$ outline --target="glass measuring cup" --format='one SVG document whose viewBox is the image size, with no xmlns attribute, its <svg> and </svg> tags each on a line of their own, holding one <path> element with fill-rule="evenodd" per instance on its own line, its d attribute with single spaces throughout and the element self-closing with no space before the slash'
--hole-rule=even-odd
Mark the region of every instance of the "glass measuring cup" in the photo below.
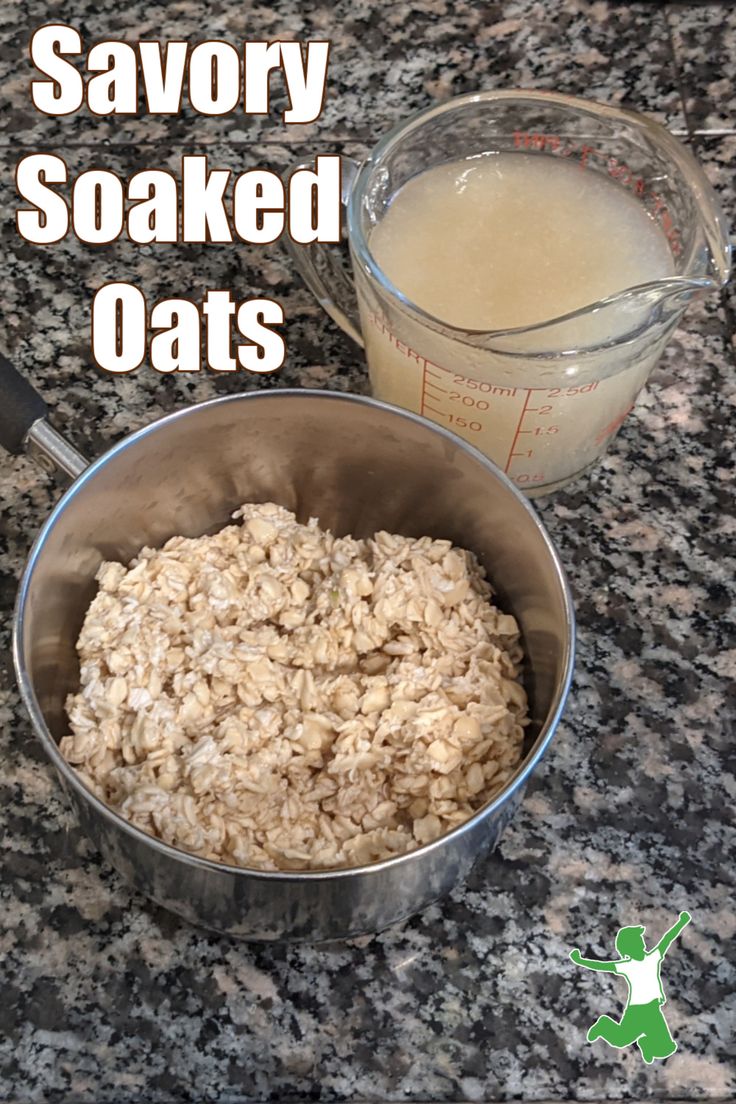
<svg viewBox="0 0 736 1104">
<path fill-rule="evenodd" d="M 374 395 L 443 424 L 485 452 L 517 485 L 533 497 L 561 487 L 592 465 L 605 451 L 633 405 L 689 300 L 723 286 L 730 273 L 730 250 L 725 222 L 712 188 L 689 152 L 663 127 L 635 113 L 555 93 L 494 91 L 459 97 L 419 113 L 386 134 L 362 165 L 343 157 L 343 197 L 354 280 L 349 276 L 338 248 L 320 244 L 287 246 L 298 270 L 328 314 L 365 350 Z M 520 152 L 537 157 L 564 158 L 585 172 L 602 174 L 637 200 L 662 229 L 672 255 L 673 275 L 629 288 L 563 316 L 531 326 L 504 330 L 472 330 L 448 324 L 421 309 L 391 283 L 370 252 L 370 235 L 403 183 L 432 166 L 495 152 Z"/>
</svg>

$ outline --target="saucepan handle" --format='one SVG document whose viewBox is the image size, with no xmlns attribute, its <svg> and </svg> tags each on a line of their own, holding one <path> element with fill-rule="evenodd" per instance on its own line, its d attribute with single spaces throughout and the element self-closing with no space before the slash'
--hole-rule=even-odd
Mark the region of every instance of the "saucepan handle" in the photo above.
<svg viewBox="0 0 736 1104">
<path fill-rule="evenodd" d="M 2 354 L 0 354 L 0 445 L 14 456 L 29 451 L 46 470 L 58 469 L 75 478 L 87 467 L 87 461 L 46 420 L 48 409 L 42 397 Z"/>
<path fill-rule="evenodd" d="M 294 242 L 289 235 L 284 240 L 284 245 L 301 277 L 326 312 L 350 338 L 363 348 L 364 343 L 361 333 L 354 282 L 345 262 L 344 253 L 338 246 L 316 242 L 306 245 Z M 358 163 L 349 157 L 341 155 L 341 209 L 343 229 L 347 224 L 347 209 L 351 191 L 360 167 Z M 294 170 L 309 167 L 307 163 L 295 166 Z"/>
</svg>

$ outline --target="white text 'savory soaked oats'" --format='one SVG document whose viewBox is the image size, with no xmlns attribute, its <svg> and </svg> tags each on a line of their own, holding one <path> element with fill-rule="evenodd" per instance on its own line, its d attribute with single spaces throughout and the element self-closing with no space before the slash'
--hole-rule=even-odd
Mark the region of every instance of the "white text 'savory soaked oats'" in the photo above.
<svg viewBox="0 0 736 1104">
<path fill-rule="evenodd" d="M 247 505 L 234 516 L 243 522 L 201 539 L 171 538 L 161 550 L 144 549 L 129 566 L 105 562 L 98 573 L 100 589 L 88 611 L 78 643 L 82 686 L 67 702 L 72 734 L 61 740 L 61 751 L 96 793 L 131 822 L 171 844 L 213 860 L 260 869 L 316 869 L 359 865 L 409 851 L 466 820 L 504 783 L 520 759 L 527 698 L 517 678 L 522 657 L 516 621 L 490 604 L 491 592 L 474 557 L 444 541 L 379 533 L 369 541 L 337 537 L 275 505 Z"/>
</svg>

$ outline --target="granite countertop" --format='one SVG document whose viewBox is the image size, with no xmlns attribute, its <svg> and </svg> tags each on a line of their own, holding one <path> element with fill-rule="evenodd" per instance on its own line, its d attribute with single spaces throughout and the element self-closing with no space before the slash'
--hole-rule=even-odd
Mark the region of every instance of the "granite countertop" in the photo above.
<svg viewBox="0 0 736 1104">
<path fill-rule="evenodd" d="M 173 1104 L 186 1101 L 315 1100 L 724 1100 L 736 1091 L 733 1026 L 733 774 L 728 774 L 736 651 L 727 619 L 734 594 L 734 292 L 690 310 L 606 459 L 595 471 L 538 506 L 569 572 L 579 616 L 579 656 L 574 688 L 560 731 L 497 852 L 477 867 L 468 884 L 422 915 L 377 937 L 327 948 L 250 946 L 196 930 L 130 892 L 72 821 L 17 696 L 8 652 L 3 653 L 1 760 L 3 865 L 0 977 L 0 1098 L 6 1101 Z M 21 243 L 14 229 L 13 167 L 23 149 L 61 152 L 73 173 L 97 164 L 128 174 L 141 165 L 176 167 L 182 151 L 207 150 L 218 165 L 283 167 L 314 151 L 343 150 L 359 156 L 392 124 L 433 99 L 478 88 L 525 86 L 568 91 L 645 110 L 691 143 L 736 222 L 733 174 L 736 149 L 736 11 L 729 5 L 527 0 L 480 4 L 455 0 L 386 3 L 277 0 L 271 5 L 198 0 L 159 4 L 3 2 L 3 146 L 4 278 L 0 347 L 44 392 L 57 426 L 90 458 L 125 433 L 192 401 L 258 385 L 253 376 L 164 378 L 145 366 L 129 377 L 104 376 L 89 363 L 90 300 L 95 289 L 112 278 L 129 279 L 152 299 L 232 286 L 243 299 L 265 292 L 284 303 L 288 362 L 266 385 L 368 390 L 362 357 L 316 306 L 277 247 L 174 246 L 84 248 L 71 239 L 43 249 Z M 45 120 L 30 108 L 25 52 L 32 28 L 51 20 L 78 25 L 88 42 L 102 37 L 179 39 L 332 38 L 327 108 L 317 124 L 288 129 L 263 118 L 94 119 L 86 113 Z M 585 1044 L 585 1031 L 600 1012 L 620 1009 L 620 984 L 573 967 L 566 956 L 573 945 L 605 958 L 620 924 L 640 922 L 655 936 L 685 907 L 694 919 L 667 959 L 668 1020 L 680 1050 L 667 1062 L 645 1067 L 637 1051 Z M 24 458 L 1 465 L 4 644 L 16 585 L 30 542 L 63 487 Z"/>
</svg>

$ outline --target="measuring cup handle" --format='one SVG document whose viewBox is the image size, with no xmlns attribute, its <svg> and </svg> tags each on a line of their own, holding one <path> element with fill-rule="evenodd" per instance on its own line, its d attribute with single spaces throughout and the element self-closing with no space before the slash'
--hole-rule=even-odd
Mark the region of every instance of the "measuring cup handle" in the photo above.
<svg viewBox="0 0 736 1104">
<path fill-rule="evenodd" d="M 2 354 L 0 354 L 0 446 L 13 455 L 18 455 L 29 449 L 47 469 L 58 468 L 75 478 L 86 468 L 87 462 L 46 420 L 48 409 L 42 397 Z"/>
<path fill-rule="evenodd" d="M 294 242 L 289 235 L 283 239 L 285 247 L 301 277 L 326 312 L 351 339 L 363 347 L 354 281 L 345 261 L 344 252 L 337 246 L 317 242 L 305 245 Z M 352 188 L 360 166 L 357 162 L 341 154 L 341 220 L 343 237 L 347 239 L 347 208 Z M 305 164 L 295 166 L 293 170 L 311 167 Z"/>
</svg>

